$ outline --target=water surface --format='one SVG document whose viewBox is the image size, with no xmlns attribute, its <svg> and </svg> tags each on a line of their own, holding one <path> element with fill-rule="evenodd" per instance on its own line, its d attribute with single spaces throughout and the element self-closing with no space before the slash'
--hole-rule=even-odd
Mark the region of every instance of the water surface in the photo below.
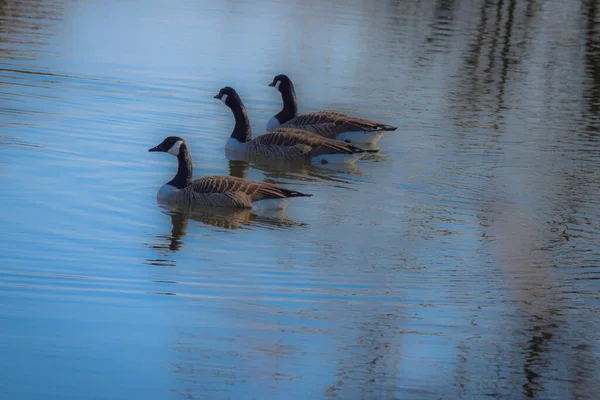
<svg viewBox="0 0 600 400">
<path fill-rule="evenodd" d="M 600 388 L 599 357 L 600 201 L 600 8 L 595 1 L 446 0 L 413 2 L 385 1 L 141 1 L 15 0 L 0 2 L 0 183 L 3 187 L 0 247 L 0 394 L 6 399 L 93 399 L 310 398 L 337 399 L 442 398 L 593 398 Z M 213 97 L 223 85 L 234 86 L 248 107 L 256 135 L 282 104 L 277 92 L 266 85 L 279 73 L 289 74 L 296 84 L 301 110 L 334 109 L 399 126 L 380 141 L 381 152 L 343 170 L 308 166 L 283 169 L 267 164 L 228 160 L 223 149 L 234 123 L 230 111 Z M 281 184 L 315 196 L 294 201 L 283 214 L 263 215 L 252 212 L 173 212 L 156 204 L 155 191 L 176 173 L 172 156 L 146 152 L 169 135 L 184 136 L 192 151 L 196 176 L 226 174 Z"/>
</svg>

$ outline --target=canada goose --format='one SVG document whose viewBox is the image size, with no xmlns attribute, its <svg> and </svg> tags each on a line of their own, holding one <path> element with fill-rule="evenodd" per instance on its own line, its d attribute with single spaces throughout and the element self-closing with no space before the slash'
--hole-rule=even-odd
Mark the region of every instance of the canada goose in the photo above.
<svg viewBox="0 0 600 400">
<path fill-rule="evenodd" d="M 276 88 L 281 94 L 283 102 L 283 109 L 267 123 L 267 132 L 279 128 L 296 128 L 312 132 L 330 139 L 336 139 L 355 144 L 365 144 L 374 145 L 380 140 L 385 131 L 395 131 L 397 127 L 386 125 L 336 112 L 330 111 L 322 111 L 299 115 L 296 95 L 294 86 L 289 77 L 285 75 L 277 75 L 269 85 Z"/>
<path fill-rule="evenodd" d="M 289 160 L 311 160 L 317 163 L 353 163 L 368 152 L 353 145 L 338 140 L 325 138 L 316 134 L 291 128 L 279 129 L 264 134 L 252 139 L 252 132 L 247 111 L 241 99 L 235 90 L 230 87 L 223 87 L 215 97 L 220 100 L 231 109 L 235 119 L 235 125 L 231 135 L 226 144 L 227 150 L 265 158 Z"/>
<path fill-rule="evenodd" d="M 217 207 L 252 208 L 254 202 L 264 202 L 265 208 L 285 208 L 289 199 L 295 197 L 309 197 L 313 195 L 286 189 L 277 185 L 261 182 L 255 182 L 231 176 L 211 176 L 196 180 L 192 180 L 193 172 L 192 160 L 187 144 L 181 137 L 169 136 L 158 145 L 148 150 L 150 152 L 166 152 L 178 158 L 178 171 L 174 178 L 160 188 L 157 194 L 158 199 L 167 202 L 182 206 L 212 206 Z"/>
</svg>

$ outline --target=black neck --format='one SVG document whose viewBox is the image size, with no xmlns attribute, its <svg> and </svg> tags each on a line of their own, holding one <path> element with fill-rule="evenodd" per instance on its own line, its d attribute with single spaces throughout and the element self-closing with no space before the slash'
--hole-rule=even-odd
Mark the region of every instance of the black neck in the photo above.
<svg viewBox="0 0 600 400">
<path fill-rule="evenodd" d="M 182 189 L 186 187 L 192 183 L 193 179 L 193 166 L 190 154 L 188 149 L 186 143 L 182 143 L 179 149 L 179 153 L 177 157 L 178 161 L 178 169 L 177 173 L 173 179 L 166 184 L 168 184 L 177 188 Z"/>
<path fill-rule="evenodd" d="M 283 103 L 283 107 L 281 111 L 277 114 L 275 116 L 279 121 L 282 124 L 294 118 L 298 115 L 298 108 L 296 95 L 295 90 L 293 85 L 290 81 L 288 86 L 282 88 L 281 92 Z"/>
<path fill-rule="evenodd" d="M 247 111 L 243 103 L 240 98 L 233 98 L 233 97 L 229 100 L 231 104 L 230 109 L 232 110 L 235 120 L 235 125 L 231 135 L 231 137 L 243 143 L 252 140 L 252 133 L 248 115 Z"/>
</svg>

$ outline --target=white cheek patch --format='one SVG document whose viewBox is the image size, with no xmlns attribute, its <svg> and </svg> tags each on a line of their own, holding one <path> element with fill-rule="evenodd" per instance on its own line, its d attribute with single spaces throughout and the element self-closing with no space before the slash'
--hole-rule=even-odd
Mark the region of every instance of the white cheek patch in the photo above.
<svg viewBox="0 0 600 400">
<path fill-rule="evenodd" d="M 281 83 L 281 80 L 278 80 L 275 85 L 275 87 L 278 91 L 279 89 L 279 87 Z"/>
<path fill-rule="evenodd" d="M 183 142 L 180 140 L 179 139 L 168 151 L 168 153 L 174 155 L 174 156 L 178 156 L 179 155 L 180 147 Z"/>
<path fill-rule="evenodd" d="M 229 95 L 225 94 L 221 97 L 221 101 L 225 104 L 226 104 L 226 99 L 227 101 L 228 96 Z"/>
</svg>

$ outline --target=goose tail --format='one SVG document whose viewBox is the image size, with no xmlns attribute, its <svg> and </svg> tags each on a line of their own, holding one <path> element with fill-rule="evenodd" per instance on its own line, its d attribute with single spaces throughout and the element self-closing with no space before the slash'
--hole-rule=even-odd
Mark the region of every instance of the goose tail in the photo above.
<svg viewBox="0 0 600 400">
<path fill-rule="evenodd" d="M 377 153 L 381 150 L 379 149 L 371 149 L 363 148 L 353 145 L 349 145 L 350 148 L 354 154 L 363 153 Z"/>
<path fill-rule="evenodd" d="M 362 148 L 363 152 L 368 153 L 377 153 L 381 150 L 379 149 L 363 149 Z"/>
<path fill-rule="evenodd" d="M 300 197 L 311 197 L 314 195 L 312 194 L 308 194 L 297 191 L 285 189 L 286 190 L 283 190 L 284 195 L 289 198 Z"/>
<path fill-rule="evenodd" d="M 378 125 L 376 128 L 377 131 L 393 131 L 397 130 L 397 127 L 389 125 L 385 125 L 381 124 L 382 125 Z"/>
</svg>

